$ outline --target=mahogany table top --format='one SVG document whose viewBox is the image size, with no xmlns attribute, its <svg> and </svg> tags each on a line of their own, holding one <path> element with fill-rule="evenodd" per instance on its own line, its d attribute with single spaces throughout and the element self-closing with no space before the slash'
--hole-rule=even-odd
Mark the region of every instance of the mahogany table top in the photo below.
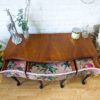
<svg viewBox="0 0 100 100">
<path fill-rule="evenodd" d="M 13 44 L 11 40 L 11 37 L 10 39 L 4 53 L 4 59 L 6 60 L 13 59 L 17 59 L 29 61 L 38 62 L 55 62 L 62 61 L 73 60 L 78 58 L 91 57 L 97 57 L 97 53 L 95 48 L 93 44 L 91 39 L 89 38 L 81 38 L 77 40 L 72 39 L 70 33 L 60 33 L 58 34 L 30 34 L 29 38 L 25 40 L 21 34 L 21 36 L 23 39 L 22 43 L 18 45 Z"/>
</svg>

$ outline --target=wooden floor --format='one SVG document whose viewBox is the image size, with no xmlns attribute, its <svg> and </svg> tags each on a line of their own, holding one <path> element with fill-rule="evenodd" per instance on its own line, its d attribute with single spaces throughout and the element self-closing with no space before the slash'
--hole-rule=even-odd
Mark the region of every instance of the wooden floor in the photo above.
<svg viewBox="0 0 100 100">
<path fill-rule="evenodd" d="M 42 90 L 38 88 L 39 84 L 37 81 L 34 81 L 21 79 L 21 82 L 23 82 L 23 85 L 19 86 L 20 87 L 16 86 L 15 80 L 14 82 L 12 79 L 8 78 L 6 78 L 0 75 L 0 100 L 100 100 L 100 76 L 93 76 L 89 78 L 86 85 L 82 85 L 80 82 L 80 78 L 73 79 L 68 81 L 66 81 L 65 86 L 65 88 L 61 89 L 59 86 L 58 82 L 56 81 L 57 82 L 53 82 L 47 83 L 46 81 L 45 85 L 46 85 L 44 89 L 42 89 Z"/>
</svg>

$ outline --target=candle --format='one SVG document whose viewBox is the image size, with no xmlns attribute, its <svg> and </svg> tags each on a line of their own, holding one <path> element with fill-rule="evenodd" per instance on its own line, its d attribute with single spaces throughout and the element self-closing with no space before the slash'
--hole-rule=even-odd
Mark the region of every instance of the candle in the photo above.
<svg viewBox="0 0 100 100">
<path fill-rule="evenodd" d="M 75 28 L 72 29 L 72 33 L 71 37 L 74 39 L 79 39 L 80 37 L 80 32 L 81 32 L 80 28 L 75 27 Z"/>
</svg>

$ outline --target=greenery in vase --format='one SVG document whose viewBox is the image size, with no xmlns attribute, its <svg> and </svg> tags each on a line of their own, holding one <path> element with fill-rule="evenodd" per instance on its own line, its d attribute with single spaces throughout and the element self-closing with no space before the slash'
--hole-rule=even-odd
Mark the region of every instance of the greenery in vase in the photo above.
<svg viewBox="0 0 100 100">
<path fill-rule="evenodd" d="M 25 18 L 23 9 L 19 9 L 18 11 L 17 20 L 16 21 L 18 22 L 18 26 L 21 27 L 22 31 L 25 32 L 23 31 L 28 31 L 29 29 L 28 24 L 28 20 Z"/>
<path fill-rule="evenodd" d="M 28 31 L 29 30 L 28 23 L 29 12 L 30 4 L 30 0 L 26 0 L 26 5 L 25 9 L 20 9 L 19 8 L 17 17 L 16 21 L 18 22 L 18 26 L 21 27 L 22 31 L 25 32 L 23 31 Z"/>
</svg>

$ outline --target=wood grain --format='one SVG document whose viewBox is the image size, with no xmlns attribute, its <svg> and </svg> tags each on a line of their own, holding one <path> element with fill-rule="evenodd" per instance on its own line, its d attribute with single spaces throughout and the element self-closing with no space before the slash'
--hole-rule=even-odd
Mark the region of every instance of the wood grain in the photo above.
<svg viewBox="0 0 100 100">
<path fill-rule="evenodd" d="M 7 47 L 4 54 L 4 58 L 5 60 L 12 59 L 19 59 L 28 61 L 41 62 L 56 62 L 61 61 L 72 60 L 77 58 L 90 57 L 96 57 L 97 55 L 96 49 L 95 48 L 90 38 L 81 38 L 77 40 L 73 40 L 70 33 L 64 33 L 60 34 L 30 34 L 29 39 L 25 40 L 22 35 L 23 40 L 24 41 L 20 44 L 16 46 L 11 41 L 11 37 L 8 43 Z"/>
</svg>

